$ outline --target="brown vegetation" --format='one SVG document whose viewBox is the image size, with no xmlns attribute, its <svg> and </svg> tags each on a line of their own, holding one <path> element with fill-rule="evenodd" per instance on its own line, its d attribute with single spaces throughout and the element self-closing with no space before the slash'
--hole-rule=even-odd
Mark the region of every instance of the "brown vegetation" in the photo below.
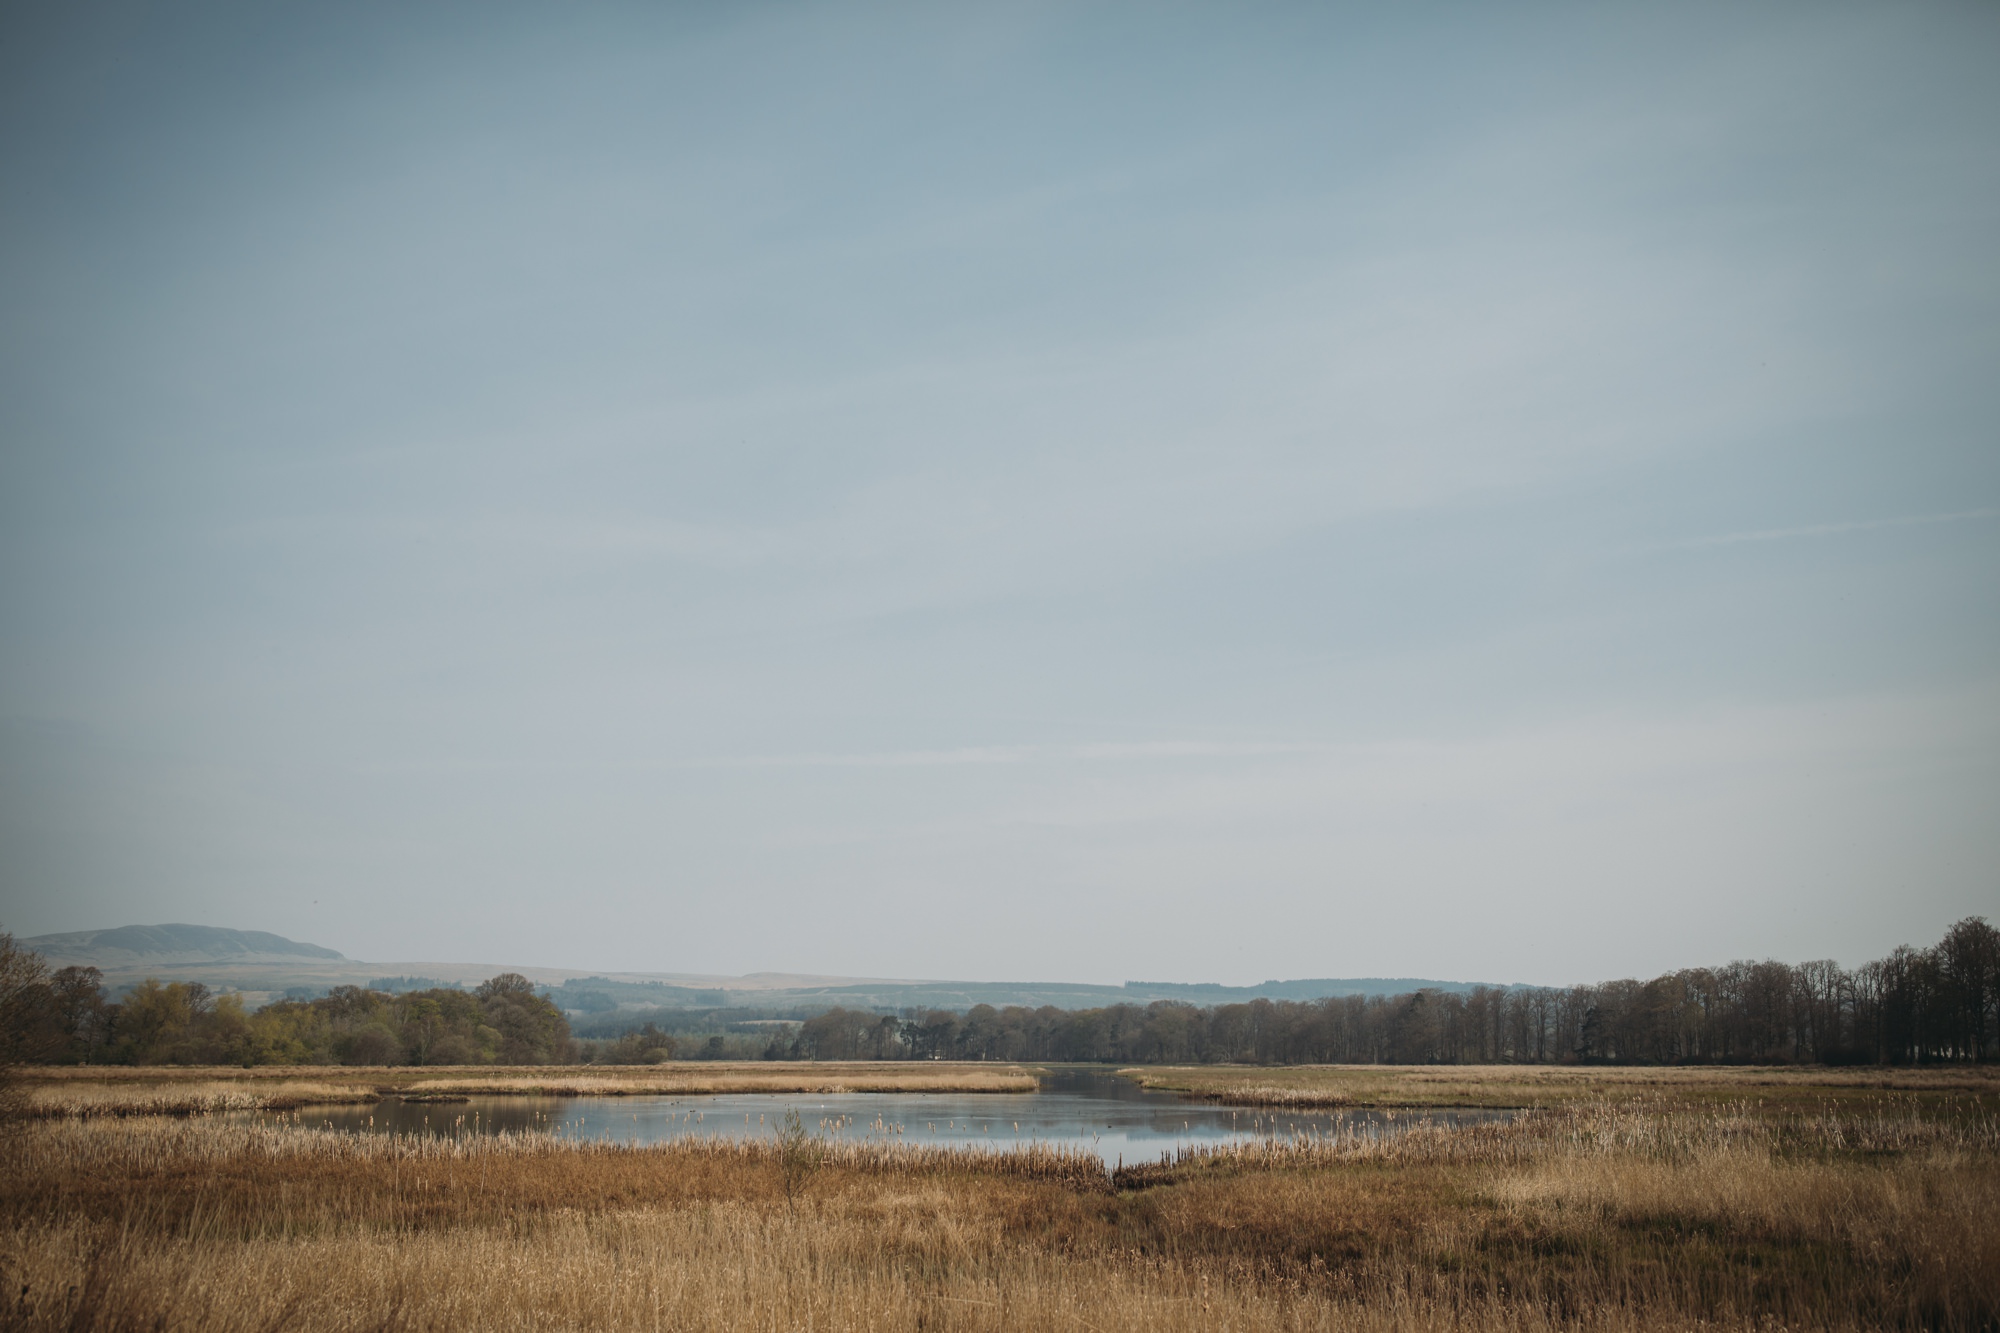
<svg viewBox="0 0 2000 1333">
<path fill-rule="evenodd" d="M 1188 1154 L 1117 1189 L 1094 1159 L 1047 1149 L 1000 1153 L 829 1143 L 806 1178 L 787 1171 L 780 1144 L 696 1141 L 637 1148 L 545 1136 L 395 1139 L 195 1119 L 52 1120 L 27 1124 L 0 1146 L 0 1323 L 28 1329 L 741 1328 L 1659 1328 L 1760 1326 L 1990 1328 L 2000 1321 L 2000 1123 L 1983 1094 L 1937 1089 L 1825 1100 L 1818 1107 L 1701 1100 L 1689 1084 L 1533 1111 L 1504 1126 L 1420 1127 L 1390 1140 L 1357 1135 Z"/>
<path fill-rule="evenodd" d="M 71 1079 L 31 1083 L 20 1092 L 19 1110 L 31 1118 L 122 1116 L 185 1116 L 237 1110 L 286 1110 L 312 1105 L 367 1103 L 378 1100 L 380 1094 L 370 1086 L 349 1081 L 337 1082 L 290 1077 L 253 1080 L 188 1078 L 177 1080 L 136 1080 L 122 1081 Z"/>
<path fill-rule="evenodd" d="M 167 1115 L 364 1102 L 392 1095 L 414 1100 L 455 1099 L 476 1095 L 604 1096 L 745 1093 L 938 1092 L 1031 1092 L 1038 1086 L 1033 1073 L 1020 1067 L 983 1064 L 902 1064 L 774 1065 L 761 1064 L 562 1068 L 533 1067 L 473 1067 L 369 1070 L 364 1080 L 350 1067 L 177 1068 L 173 1067 L 43 1067 L 24 1072 L 19 1097 L 21 1108 L 32 1117 L 163 1114 Z"/>
<path fill-rule="evenodd" d="M 2000 1114 L 2000 1066 L 1814 1068 L 1790 1066 L 1705 1067 L 1421 1066 L 1248 1066 L 1138 1067 L 1119 1071 L 1144 1087 L 1228 1105 L 1294 1108 L 1531 1108 L 1669 1098 L 1703 1104 L 1751 1099 L 1775 1106 L 1816 1106 L 1825 1102 L 1875 1102 L 1888 1092 L 1908 1093 L 1923 1102 L 1944 1098 Z"/>
<path fill-rule="evenodd" d="M 665 1095 L 745 1093 L 980 1092 L 1034 1092 L 1040 1084 L 1034 1074 L 1019 1067 L 937 1063 L 922 1065 L 843 1062 L 812 1065 L 739 1064 L 622 1069 L 593 1067 L 586 1072 L 536 1070 L 533 1074 L 494 1077 L 484 1070 L 413 1079 L 398 1085 L 416 1094 L 479 1095 L 506 1094 L 579 1096 Z"/>
</svg>

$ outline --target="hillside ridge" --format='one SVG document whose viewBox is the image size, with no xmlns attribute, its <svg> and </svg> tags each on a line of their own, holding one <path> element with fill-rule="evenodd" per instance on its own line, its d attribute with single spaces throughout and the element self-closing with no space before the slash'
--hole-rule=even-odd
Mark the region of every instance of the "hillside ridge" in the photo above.
<svg viewBox="0 0 2000 1333">
<path fill-rule="evenodd" d="M 296 941 L 273 933 L 180 923 L 130 925 L 98 930 L 58 933 L 24 939 L 19 942 L 51 961 L 81 959 L 122 962 L 148 960 L 164 962 L 244 961 L 267 958 L 345 961 L 345 955 L 324 946 Z"/>
<path fill-rule="evenodd" d="M 707 1008 L 721 1006 L 969 1009 L 978 1005 L 1077 1008 L 1168 1000 L 1210 1005 L 1261 998 L 1303 1000 L 1362 994 L 1394 994 L 1426 989 L 1464 993 L 1484 984 L 1420 978 L 1321 978 L 1266 981 L 1258 985 L 1133 981 L 1119 985 L 1061 982 L 1008 982 L 859 977 L 763 972 L 732 976 L 662 972 L 591 971 L 532 965 L 368 961 L 350 958 L 335 950 L 268 932 L 174 923 L 47 934 L 18 941 L 56 966 L 97 966 L 110 984 L 129 986 L 150 975 L 164 981 L 194 981 L 263 998 L 319 992 L 343 983 L 399 990 L 418 985 L 468 985 L 502 971 L 517 971 L 550 990 L 563 1007 L 585 1013 L 656 1008 Z"/>
</svg>

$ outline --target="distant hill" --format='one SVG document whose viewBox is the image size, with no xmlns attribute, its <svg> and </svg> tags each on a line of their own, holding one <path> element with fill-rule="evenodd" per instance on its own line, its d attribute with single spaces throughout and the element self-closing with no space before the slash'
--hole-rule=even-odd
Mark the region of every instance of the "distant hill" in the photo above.
<svg viewBox="0 0 2000 1333">
<path fill-rule="evenodd" d="M 215 963 L 294 962 L 307 960 L 340 961 L 345 957 L 335 950 L 265 932 L 183 924 L 163 924 L 44 935 L 18 941 L 56 966 L 91 965 L 108 970 L 134 967 Z"/>
<path fill-rule="evenodd" d="M 1198 1004 L 1233 1003 L 1257 998 L 1303 1000 L 1360 995 L 1400 995 L 1425 990 L 1464 994 L 1480 988 L 1508 990 L 1525 988 L 1518 984 L 1462 982 L 1435 979 L 1370 977 L 1366 978 L 1329 978 L 1290 980 L 1270 980 L 1254 986 L 1233 987 L 1212 983 L 1125 982 L 1125 988 L 1149 998 L 1179 999 Z"/>
<path fill-rule="evenodd" d="M 946 1009 L 962 1012 L 978 1004 L 1078 1009 L 1171 1000 L 1206 1006 L 1258 999 L 1303 1000 L 1355 995 L 1393 995 L 1428 989 L 1464 993 L 1477 984 L 1421 978 L 1333 978 L 1267 981 L 1258 985 L 1129 981 L 1120 986 L 1061 982 L 978 982 L 756 973 L 735 977 L 666 973 L 601 974 L 522 964 L 357 961 L 325 947 L 265 932 L 183 924 L 169 924 L 50 934 L 18 941 L 54 966 L 97 966 L 115 993 L 147 978 L 201 982 L 213 988 L 240 991 L 251 1004 L 290 995 L 322 994 L 334 985 L 357 985 L 395 991 L 431 985 L 468 986 L 502 971 L 518 971 L 548 990 L 562 1008 L 597 1023 L 616 1022 L 614 1015 L 654 1011 L 729 1009 L 784 1014 L 812 1014 L 835 1006 L 873 1010 Z"/>
<path fill-rule="evenodd" d="M 751 990 L 724 978 L 698 988 L 630 978 L 620 980 L 591 976 L 570 978 L 548 992 L 560 1007 L 586 1021 L 590 1032 L 616 1032 L 622 1016 L 664 1015 L 669 1010 L 731 1009 L 768 1015 L 806 1016 L 833 1007 L 882 1011 L 941 1009 L 963 1012 L 977 1005 L 1094 1009 L 1120 1004 L 1144 1005 L 1163 1000 L 1206 1006 L 1257 1000 L 1307 1000 L 1346 996 L 1394 995 L 1426 990 L 1466 993 L 1484 984 L 1417 978 L 1365 978 L 1274 981 L 1239 987 L 1210 983 L 1125 982 L 1122 986 L 1051 982 L 981 982 L 827 979 L 820 985 L 780 985 Z M 779 981 L 805 982 L 807 978 L 774 978 Z"/>
</svg>

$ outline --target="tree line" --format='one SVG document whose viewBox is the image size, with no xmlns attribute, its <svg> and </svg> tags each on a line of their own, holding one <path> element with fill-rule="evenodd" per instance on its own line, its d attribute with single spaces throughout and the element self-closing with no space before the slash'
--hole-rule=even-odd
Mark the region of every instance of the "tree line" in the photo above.
<svg viewBox="0 0 2000 1333">
<path fill-rule="evenodd" d="M 603 1041 L 576 1041 L 562 1011 L 519 974 L 498 975 L 471 991 L 440 987 L 397 993 L 345 985 L 316 1000 L 278 1000 L 252 1012 L 234 994 L 214 994 L 198 983 L 145 981 L 119 1001 L 108 1000 L 96 968 L 48 969 L 0 933 L 0 1063 L 352 1064 L 356 1065 L 638 1063 L 757 1054 L 767 1059 L 932 1059 L 1144 1063 L 1927 1063 L 2000 1058 L 2000 933 L 1980 918 L 1966 918 L 1929 949 L 1899 948 L 1885 958 L 1851 970 L 1832 962 L 1745 962 L 1571 988 L 1514 987 L 1197 1006 L 1174 1000 L 1079 1009 L 978 1006 L 897 1014 L 835 1008 L 768 1035 L 725 1044 L 719 1035 L 688 1049 L 650 1023 Z"/>
<path fill-rule="evenodd" d="M 313 1000 L 278 1000 L 251 1012 L 235 994 L 217 994 L 201 983 L 144 981 L 118 1002 L 107 998 L 97 968 L 67 967 L 51 973 L 1 934 L 0 1003 L 6 1034 L 0 1057 L 5 1063 L 308 1065 L 530 1065 L 569 1062 L 577 1054 L 564 1013 L 517 973 L 496 975 L 473 990 L 438 988 L 394 994 L 353 986 L 340 986 Z"/>
<path fill-rule="evenodd" d="M 1851 970 L 1827 960 L 1794 965 L 1768 961 L 1674 971 L 1649 981 L 1625 980 L 1567 988 L 1475 988 L 1464 994 L 1427 989 L 1393 996 L 1349 996 L 1302 1002 L 1259 1000 L 1200 1008 L 1173 1000 L 1078 1010 L 975 1007 L 961 1014 L 940 1009 L 901 1017 L 837 1009 L 805 1021 L 785 1054 L 797 1058 L 931 1058 L 1140 1063 L 1746 1063 L 1902 1064 L 1990 1059 L 2000 1055 L 2000 933 L 1980 918 L 1967 918 L 1930 949 L 1899 948 L 1886 958 Z"/>
</svg>

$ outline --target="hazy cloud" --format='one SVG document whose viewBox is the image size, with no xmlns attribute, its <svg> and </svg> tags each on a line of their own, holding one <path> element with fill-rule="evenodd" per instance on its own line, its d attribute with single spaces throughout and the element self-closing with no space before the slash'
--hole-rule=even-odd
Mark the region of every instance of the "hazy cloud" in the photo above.
<svg viewBox="0 0 2000 1333">
<path fill-rule="evenodd" d="M 1437 11 L 1116 6 L 605 11 L 18 7 L 0 19 L 0 920 L 23 933 L 168 919 L 276 930 L 366 958 L 433 956 L 665 970 L 1110 978 L 1128 955 L 1159 977 L 1438 973 L 1548 980 L 1769 952 L 1869 958 L 1994 901 L 2000 646 L 2000 267 L 1992 262 L 2000 17 L 1991 7 L 1789 4 Z"/>
</svg>

